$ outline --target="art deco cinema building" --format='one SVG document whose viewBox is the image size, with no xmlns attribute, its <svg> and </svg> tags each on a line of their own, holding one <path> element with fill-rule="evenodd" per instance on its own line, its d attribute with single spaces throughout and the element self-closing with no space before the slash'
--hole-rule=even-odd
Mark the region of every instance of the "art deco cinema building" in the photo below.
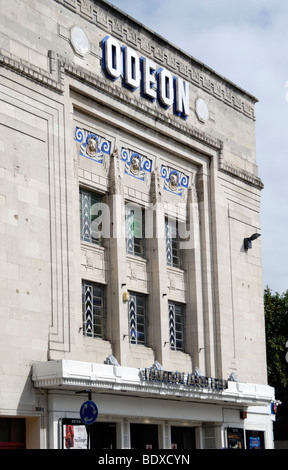
<svg viewBox="0 0 288 470">
<path fill-rule="evenodd" d="M 4 0 L 1 4 L 0 55 L 1 92 L 0 239 L 1 336 L 0 345 L 0 447 L 56 449 L 77 448 L 159 449 L 252 448 L 273 448 L 271 404 L 275 393 L 267 384 L 260 239 L 251 235 L 260 234 L 260 197 L 263 186 L 258 174 L 255 152 L 255 98 L 104 0 Z M 83 402 L 96 403 L 98 414 L 95 421 L 89 408 L 83 416 Z"/>
</svg>

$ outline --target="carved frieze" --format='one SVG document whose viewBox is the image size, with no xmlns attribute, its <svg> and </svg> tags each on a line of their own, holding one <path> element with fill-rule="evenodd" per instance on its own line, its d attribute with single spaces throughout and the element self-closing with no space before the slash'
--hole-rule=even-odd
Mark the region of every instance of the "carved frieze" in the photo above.
<svg viewBox="0 0 288 470">
<path fill-rule="evenodd" d="M 189 177 L 183 173 L 166 165 L 162 165 L 160 174 L 164 181 L 163 186 L 164 189 L 173 193 L 181 196 L 183 194 L 183 190 L 188 188 Z"/>
<path fill-rule="evenodd" d="M 121 161 L 125 162 L 125 170 L 124 168 L 125 173 L 138 179 L 144 181 L 146 173 L 151 173 L 152 165 L 152 161 L 145 156 L 131 149 L 122 147 L 120 157 Z"/>
<path fill-rule="evenodd" d="M 108 140 L 101 136 L 87 130 L 76 127 L 75 132 L 75 140 L 80 144 L 79 155 L 90 159 L 96 162 L 100 163 L 104 162 L 105 155 L 110 155 L 111 149 L 111 144 Z"/>
</svg>

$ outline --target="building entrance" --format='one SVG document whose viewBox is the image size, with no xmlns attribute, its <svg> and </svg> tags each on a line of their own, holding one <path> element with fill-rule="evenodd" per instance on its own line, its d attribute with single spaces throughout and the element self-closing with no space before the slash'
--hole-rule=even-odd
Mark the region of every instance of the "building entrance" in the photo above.
<svg viewBox="0 0 288 470">
<path fill-rule="evenodd" d="M 158 449 L 158 426 L 153 424 L 140 424 L 130 423 L 131 447 L 133 449 Z"/>
<path fill-rule="evenodd" d="M 25 449 L 25 418 L 0 418 L 0 449 Z"/>
<path fill-rule="evenodd" d="M 104 422 L 96 422 L 91 426 L 90 437 L 90 449 L 116 449 L 116 423 Z"/>
<path fill-rule="evenodd" d="M 171 448 L 176 449 L 187 449 L 191 450 L 196 449 L 195 428 L 191 427 L 171 426 Z"/>
</svg>

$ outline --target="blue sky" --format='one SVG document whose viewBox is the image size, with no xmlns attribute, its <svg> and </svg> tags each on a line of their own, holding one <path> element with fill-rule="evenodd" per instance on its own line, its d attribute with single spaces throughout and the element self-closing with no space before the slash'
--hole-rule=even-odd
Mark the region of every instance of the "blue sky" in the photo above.
<svg viewBox="0 0 288 470">
<path fill-rule="evenodd" d="M 262 195 L 261 215 L 262 229 L 263 287 L 267 285 L 274 291 L 281 293 L 288 289 L 288 159 L 288 2 L 283 0 L 118 0 L 108 0 L 115 6 L 219 73 L 257 97 L 259 101 L 256 106 L 256 143 L 259 174 L 265 186 Z"/>
</svg>

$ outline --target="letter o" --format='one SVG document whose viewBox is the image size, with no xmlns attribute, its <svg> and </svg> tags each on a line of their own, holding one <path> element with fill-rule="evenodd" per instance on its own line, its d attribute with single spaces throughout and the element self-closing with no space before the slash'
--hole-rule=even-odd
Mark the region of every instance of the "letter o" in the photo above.
<svg viewBox="0 0 288 470">
<path fill-rule="evenodd" d="M 120 46 L 118 42 L 115 38 L 107 36 L 103 41 L 103 69 L 110 79 L 115 80 L 119 77 L 122 71 L 121 50 Z"/>
</svg>

